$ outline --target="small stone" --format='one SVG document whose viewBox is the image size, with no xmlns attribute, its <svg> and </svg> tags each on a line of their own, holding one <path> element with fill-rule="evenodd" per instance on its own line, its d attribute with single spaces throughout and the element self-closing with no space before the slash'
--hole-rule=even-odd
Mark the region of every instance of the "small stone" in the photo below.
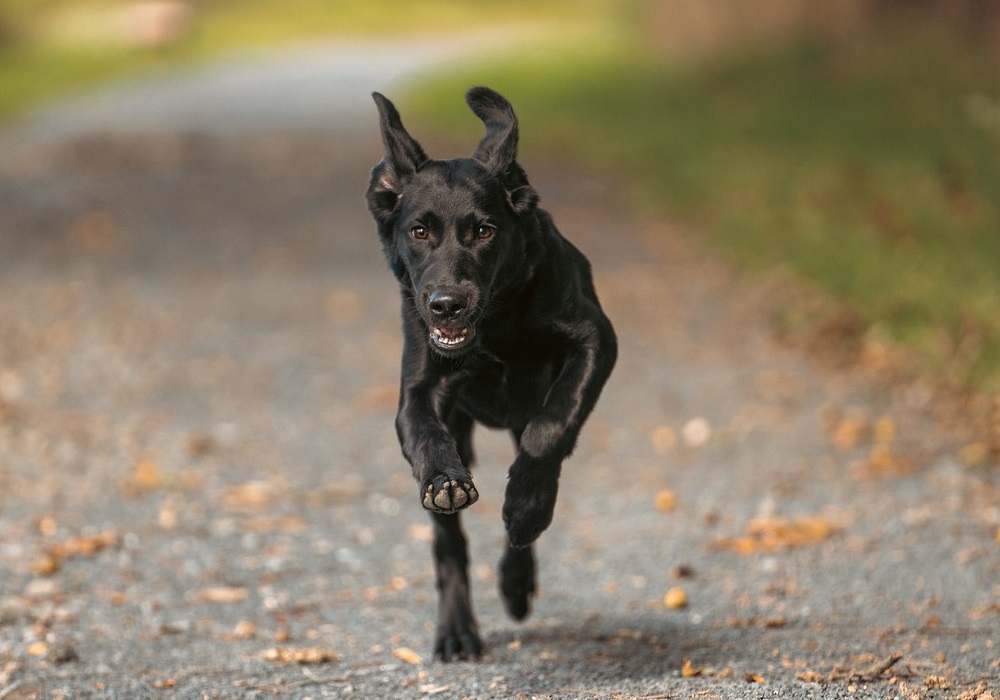
<svg viewBox="0 0 1000 700">
<path fill-rule="evenodd" d="M 682 427 L 682 438 L 685 445 L 690 448 L 699 448 L 704 446 L 711 440 L 712 430 L 710 423 L 706 419 L 698 417 L 689 421 Z"/>
<path fill-rule="evenodd" d="M 25 597 L 32 598 L 50 598 L 56 596 L 59 592 L 58 584 L 54 581 L 49 579 L 33 579 L 26 587 L 24 591 Z"/>
</svg>

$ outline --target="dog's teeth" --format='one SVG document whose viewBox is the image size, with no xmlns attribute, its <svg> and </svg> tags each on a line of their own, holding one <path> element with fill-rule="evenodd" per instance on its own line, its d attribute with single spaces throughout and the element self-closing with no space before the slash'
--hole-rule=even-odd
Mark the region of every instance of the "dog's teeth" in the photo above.
<svg viewBox="0 0 1000 700">
<path fill-rule="evenodd" d="M 432 333 L 432 338 L 441 345 L 456 345 L 465 341 L 469 332 L 469 328 L 463 328 L 458 334 L 453 336 L 448 334 L 444 329 L 434 329 Z"/>
</svg>

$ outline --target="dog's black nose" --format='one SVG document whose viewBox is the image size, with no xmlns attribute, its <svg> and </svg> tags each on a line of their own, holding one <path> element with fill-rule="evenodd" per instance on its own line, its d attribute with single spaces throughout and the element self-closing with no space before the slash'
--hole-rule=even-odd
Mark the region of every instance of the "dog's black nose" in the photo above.
<svg viewBox="0 0 1000 700">
<path fill-rule="evenodd" d="M 444 320 L 454 319 L 462 313 L 468 305 L 468 299 L 466 295 L 457 290 L 449 289 L 443 289 L 432 292 L 428 299 L 428 307 L 432 314 L 439 319 Z"/>
</svg>

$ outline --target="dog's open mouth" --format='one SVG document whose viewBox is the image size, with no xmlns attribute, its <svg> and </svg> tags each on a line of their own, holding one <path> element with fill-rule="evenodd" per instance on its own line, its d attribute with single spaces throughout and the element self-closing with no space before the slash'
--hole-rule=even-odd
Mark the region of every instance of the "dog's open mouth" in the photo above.
<svg viewBox="0 0 1000 700">
<path fill-rule="evenodd" d="M 463 348 L 471 342 L 475 335 L 475 329 L 472 325 L 454 328 L 436 327 L 431 328 L 429 337 L 431 344 L 442 350 L 451 351 Z"/>
</svg>

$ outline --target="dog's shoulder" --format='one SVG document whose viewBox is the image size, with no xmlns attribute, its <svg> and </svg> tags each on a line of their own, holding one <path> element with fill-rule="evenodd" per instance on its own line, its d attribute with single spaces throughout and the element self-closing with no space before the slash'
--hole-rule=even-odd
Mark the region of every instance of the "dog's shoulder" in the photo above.
<svg viewBox="0 0 1000 700">
<path fill-rule="evenodd" d="M 538 226 L 537 235 L 540 240 L 540 254 L 534 272 L 529 295 L 534 302 L 528 304 L 534 312 L 530 315 L 546 324 L 552 324 L 561 327 L 566 323 L 590 323 L 604 324 L 606 320 L 600 305 L 593 280 L 591 264 L 583 252 L 559 230 L 550 214 L 541 208 L 535 211 Z"/>
<path fill-rule="evenodd" d="M 563 284 L 574 278 L 578 278 L 583 282 L 590 282 L 592 276 L 590 260 L 567 238 L 563 235 L 556 225 L 552 216 L 546 210 L 538 209 L 536 213 L 540 238 L 545 252 L 544 256 L 545 268 L 548 274 L 558 277 Z"/>
</svg>

